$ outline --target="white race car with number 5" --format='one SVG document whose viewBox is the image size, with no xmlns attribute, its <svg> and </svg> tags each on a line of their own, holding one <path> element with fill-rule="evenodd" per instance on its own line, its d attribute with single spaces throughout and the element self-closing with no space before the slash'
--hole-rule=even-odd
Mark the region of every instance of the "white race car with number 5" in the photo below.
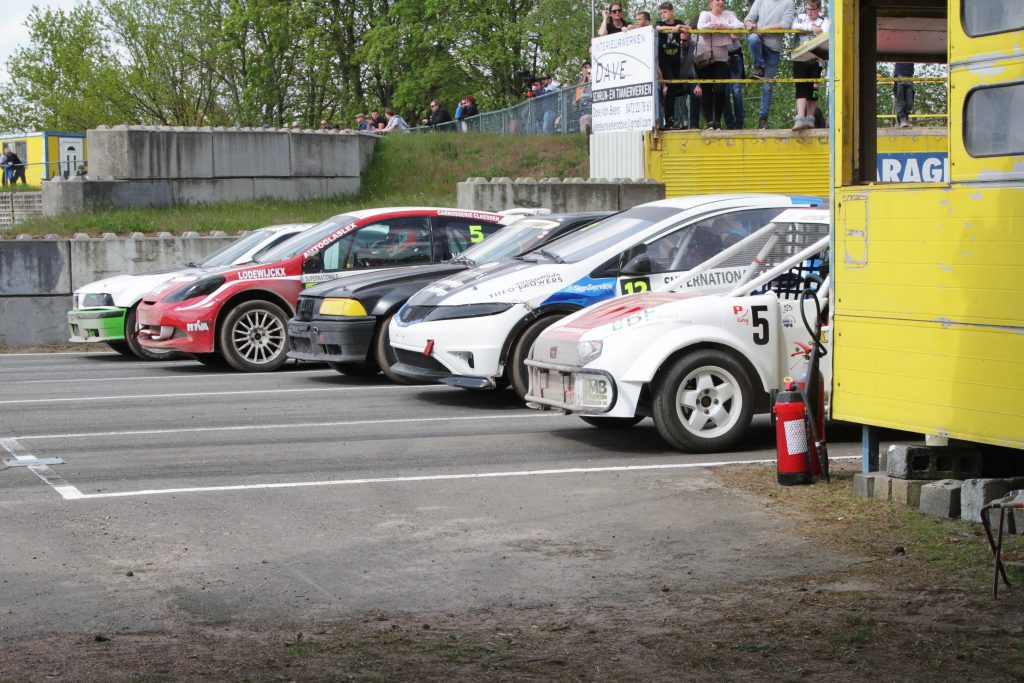
<svg viewBox="0 0 1024 683">
<path fill-rule="evenodd" d="M 528 381 L 524 360 L 535 339 L 545 328 L 579 309 L 619 295 L 660 289 L 722 250 L 766 225 L 785 208 L 822 206 L 823 200 L 811 197 L 748 194 L 696 196 L 651 202 L 617 214 L 509 262 L 489 263 L 432 284 L 411 297 L 391 322 L 388 334 L 398 362 L 391 368 L 395 374 L 413 380 L 438 382 L 473 389 L 492 389 L 507 380 L 521 398 L 527 395 Z M 718 286 L 725 292 L 737 273 L 727 270 L 716 274 Z"/>
<path fill-rule="evenodd" d="M 829 212 L 822 210 L 789 210 L 761 230 L 706 262 L 666 291 L 629 296 L 592 307 L 560 321 L 538 336 L 528 360 L 530 387 L 526 399 L 531 407 L 575 413 L 594 426 L 608 428 L 628 427 L 651 415 L 661 436 L 675 448 L 692 452 L 720 452 L 735 444 L 748 429 L 754 412 L 767 412 L 772 394 L 783 388 L 784 378 L 798 375 L 813 341 L 803 319 L 813 326 L 817 313 L 815 295 L 823 309 L 827 301 Z M 715 274 L 738 268 L 743 272 L 727 294 L 706 292 L 719 279 Z M 829 387 L 828 363 L 822 365 Z M 814 294 L 801 299 L 806 290 Z"/>
</svg>

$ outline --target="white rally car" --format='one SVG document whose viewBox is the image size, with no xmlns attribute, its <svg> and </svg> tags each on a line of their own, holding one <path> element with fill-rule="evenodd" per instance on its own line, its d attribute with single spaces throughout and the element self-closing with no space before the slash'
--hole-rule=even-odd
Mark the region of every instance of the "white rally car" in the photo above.
<svg viewBox="0 0 1024 683">
<path fill-rule="evenodd" d="M 74 291 L 72 310 L 67 313 L 71 343 L 105 343 L 119 353 L 148 360 L 155 360 L 172 356 L 174 352 L 162 352 L 142 347 L 134 334 L 137 305 L 145 294 L 178 276 L 203 269 L 250 262 L 258 254 L 311 227 L 310 223 L 269 226 L 252 231 L 212 254 L 197 264 L 188 264 L 185 268 L 116 276 L 88 283 Z"/>
<path fill-rule="evenodd" d="M 609 428 L 628 427 L 651 415 L 661 436 L 674 447 L 689 452 L 713 452 L 727 449 L 746 433 L 754 413 L 769 410 L 771 394 L 783 388 L 786 376 L 802 379 L 802 367 L 814 341 L 803 320 L 814 326 L 818 310 L 826 307 L 828 290 L 829 211 L 825 210 L 791 210 L 780 214 L 772 224 L 721 253 L 663 292 L 640 294 L 606 302 L 566 318 L 539 335 L 528 359 L 530 386 L 526 399 L 530 407 L 576 413 L 593 426 Z M 737 275 L 728 292 L 722 294 L 717 284 L 730 269 Z M 824 362 L 825 386 L 829 386 L 828 362 Z"/>
<path fill-rule="evenodd" d="M 493 388 L 509 381 L 521 398 L 527 394 L 528 378 L 524 361 L 535 339 L 546 327 L 585 307 L 619 295 L 658 289 L 769 222 L 785 208 L 823 206 L 820 198 L 762 194 L 737 194 L 684 197 L 644 204 L 615 215 L 510 262 L 489 263 L 433 284 L 414 295 L 393 319 L 388 331 L 398 362 L 391 371 L 410 380 L 438 382 L 473 389 Z"/>
</svg>

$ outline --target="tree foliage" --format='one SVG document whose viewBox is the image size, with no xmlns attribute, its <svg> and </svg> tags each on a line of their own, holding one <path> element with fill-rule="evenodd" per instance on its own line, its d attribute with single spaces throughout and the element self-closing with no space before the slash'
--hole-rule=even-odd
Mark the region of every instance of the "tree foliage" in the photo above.
<svg viewBox="0 0 1024 683">
<path fill-rule="evenodd" d="M 484 0 L 129 0 L 87 0 L 68 11 L 34 9 L 27 20 L 29 43 L 17 49 L 7 63 L 9 80 L 0 87 L 5 106 L 0 114 L 0 130 L 50 129 L 81 130 L 107 124 L 284 126 L 296 122 L 311 128 L 324 118 L 347 124 L 357 111 L 390 106 L 412 122 L 425 115 L 427 102 L 436 97 L 453 110 L 457 101 L 472 93 L 484 110 L 507 106 L 523 96 L 523 73 L 549 72 L 565 81 L 573 80 L 589 46 L 590 7 L 580 0 L 508 0 L 500 3 Z"/>
</svg>

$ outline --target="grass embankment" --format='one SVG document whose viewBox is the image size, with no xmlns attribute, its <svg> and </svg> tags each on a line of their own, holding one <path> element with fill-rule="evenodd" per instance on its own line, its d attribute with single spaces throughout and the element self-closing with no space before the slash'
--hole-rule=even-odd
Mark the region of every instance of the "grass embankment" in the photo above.
<svg viewBox="0 0 1024 683">
<path fill-rule="evenodd" d="M 583 136 L 504 136 L 480 133 L 454 134 L 436 134 L 394 135 L 380 140 L 369 168 L 363 174 L 363 187 L 359 194 L 338 199 L 296 202 L 267 200 L 145 209 L 112 209 L 37 219 L 18 224 L 8 233 L 41 236 L 48 234 L 69 235 L 80 232 L 95 235 L 104 233 L 212 231 L 221 230 L 231 233 L 277 223 L 318 222 L 344 211 L 381 206 L 418 205 L 455 206 L 456 183 L 469 177 L 567 177 L 588 175 L 587 139 Z"/>
</svg>

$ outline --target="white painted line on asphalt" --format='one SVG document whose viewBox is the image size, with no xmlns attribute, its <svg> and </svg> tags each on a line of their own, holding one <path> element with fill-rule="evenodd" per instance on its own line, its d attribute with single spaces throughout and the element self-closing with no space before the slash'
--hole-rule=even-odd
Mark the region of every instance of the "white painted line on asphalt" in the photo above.
<svg viewBox="0 0 1024 683">
<path fill-rule="evenodd" d="M 0 401 L 0 405 L 12 405 L 106 401 L 120 401 L 140 399 L 144 400 L 214 396 L 233 396 L 267 394 L 295 393 L 312 394 L 310 393 L 391 390 L 406 390 L 447 389 L 446 385 L 414 385 L 410 386 L 396 385 L 381 385 L 377 386 L 355 386 L 320 388 L 274 389 L 207 392 L 106 396 L 29 399 L 21 399 Z"/>
<path fill-rule="evenodd" d="M 28 465 L 27 468 L 33 472 L 45 483 L 51 486 L 66 500 L 73 500 L 81 498 L 83 494 L 75 487 L 70 485 L 47 465 Z M 36 461 L 36 457 L 29 453 L 16 439 L 10 438 L 0 439 L 0 446 L 18 461 Z"/>
<path fill-rule="evenodd" d="M 774 463 L 775 459 L 754 460 L 621 466 L 497 472 L 376 478 L 321 481 L 177 488 L 89 494 L 78 493 L 73 499 L 93 499 L 193 493 L 205 493 L 312 487 L 345 486 L 372 484 L 387 484 L 448 481 L 576 474 L 589 474 L 706 468 L 713 468 L 731 465 L 741 465 Z"/>
<path fill-rule="evenodd" d="M 79 383 L 84 384 L 99 382 L 166 379 L 195 381 L 200 378 L 212 377 L 214 375 L 186 375 L 163 374 L 159 375 L 114 377 L 59 379 L 26 380 L 6 381 L 5 386 L 21 384 Z M 230 378 L 235 378 L 239 379 L 248 378 L 287 377 L 292 375 L 318 373 L 324 374 L 332 371 L 321 369 L 315 370 L 289 371 L 285 374 L 269 375 L 265 373 L 228 373 L 215 375 L 218 380 Z"/>
<path fill-rule="evenodd" d="M 386 419 L 319 422 L 240 425 L 213 427 L 199 427 L 175 429 L 163 429 L 49 434 L 19 435 L 20 440 L 36 440 L 78 438 L 175 434 L 209 432 L 249 431 L 282 429 L 291 430 L 324 427 L 333 427 L 367 425 L 383 425 L 390 424 L 458 421 L 547 417 L 562 416 L 558 413 L 533 411 L 510 414 L 501 414 L 462 416 Z"/>
<path fill-rule="evenodd" d="M 122 355 L 112 351 L 108 352 L 87 352 L 82 351 L 78 352 L 48 352 L 10 353 L 0 354 L 0 360 L 16 359 L 20 357 L 43 356 L 62 356 L 66 355 L 81 356 L 117 356 Z"/>
</svg>

